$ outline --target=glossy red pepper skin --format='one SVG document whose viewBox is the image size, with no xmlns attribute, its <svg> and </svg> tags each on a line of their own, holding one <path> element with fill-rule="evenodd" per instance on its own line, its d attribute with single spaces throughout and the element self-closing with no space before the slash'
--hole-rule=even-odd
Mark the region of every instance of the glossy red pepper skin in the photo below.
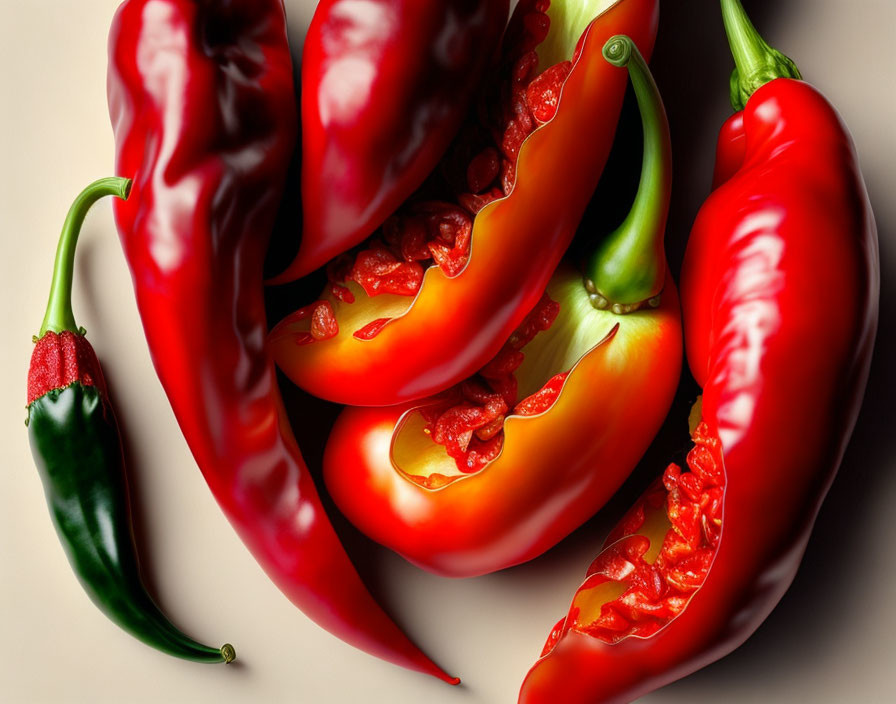
<svg viewBox="0 0 896 704">
<path fill-rule="evenodd" d="M 644 60 L 628 37 L 616 36 L 602 48 L 605 61 L 630 74 L 641 113 L 644 139 L 641 178 L 630 212 L 613 232 L 602 238 L 582 272 L 562 264 L 554 274 L 541 300 L 486 368 L 457 387 L 423 401 L 383 409 L 349 408 L 338 419 L 325 451 L 324 474 L 330 492 L 342 512 L 364 533 L 418 565 L 443 576 L 476 576 L 525 562 L 549 549 L 600 508 L 618 488 L 646 450 L 666 416 L 680 376 L 682 344 L 679 298 L 666 266 L 663 243 L 672 179 L 670 132 L 659 92 Z"/>
<path fill-rule="evenodd" d="M 297 130 L 292 71 L 281 0 L 213 2 L 181 0 L 130 0 L 121 6 L 112 25 L 109 48 L 108 98 L 116 142 L 116 169 L 135 178 L 130 200 L 115 211 L 153 361 L 188 444 L 213 493 L 244 542 L 280 589 L 316 623 L 353 645 L 399 665 L 447 679 L 446 675 L 416 648 L 371 598 L 333 531 L 288 424 L 267 347 L 262 268 Z"/>
<path fill-rule="evenodd" d="M 300 248 L 294 263 L 274 281 L 287 282 L 309 273 L 365 239 L 420 186 L 439 161 L 460 126 L 477 85 L 497 47 L 509 14 L 509 0 L 368 0 L 361 5 L 354 0 L 324 0 L 318 4 L 304 43 L 302 62 L 302 199 L 304 220 Z"/>
<path fill-rule="evenodd" d="M 716 174 L 722 182 L 701 209 L 692 232 L 681 277 L 688 361 L 703 390 L 703 419 L 722 442 L 726 482 L 721 541 L 705 581 L 679 616 L 650 638 L 629 637 L 611 646 L 571 629 L 532 668 L 522 686 L 520 702 L 627 702 L 688 674 L 734 650 L 754 632 L 788 589 L 803 555 L 817 512 L 839 465 L 858 412 L 867 379 L 878 314 L 879 272 L 876 229 L 851 139 L 835 110 L 816 90 L 801 81 L 780 78 L 760 87 L 721 131 Z"/>
<path fill-rule="evenodd" d="M 490 203 L 475 216 L 469 262 L 459 274 L 451 278 L 436 266 L 428 269 L 418 295 L 393 317 L 372 340 L 359 340 L 341 323 L 339 336 L 309 344 L 296 344 L 307 335 L 307 322 L 286 317 L 271 332 L 272 350 L 278 365 L 294 383 L 316 396 L 339 403 L 360 406 L 388 406 L 429 396 L 465 379 L 489 362 L 539 299 L 572 238 L 599 179 L 610 150 L 627 83 L 627 75 L 607 63 L 601 54 L 604 44 L 617 33 L 630 35 L 646 58 L 650 56 L 656 35 L 659 8 L 657 0 L 619 0 L 596 18 L 585 31 L 580 54 L 565 82 L 555 117 L 532 132 L 519 150 L 514 190 L 507 197 Z M 334 299 L 331 303 L 339 319 L 341 310 L 352 307 Z M 373 315 L 358 327 L 383 315 Z"/>
<path fill-rule="evenodd" d="M 528 561 L 548 550 L 596 512 L 616 491 L 636 464 L 661 425 L 673 398 L 680 371 L 682 345 L 678 296 L 670 276 L 659 308 L 621 316 L 591 309 L 579 274 L 565 267 L 553 278 L 549 293 L 553 299 L 563 289 L 579 289 L 580 307 L 606 319 L 609 333 L 574 365 L 555 404 L 538 416 L 509 416 L 504 425 L 505 440 L 501 454 L 477 473 L 461 477 L 434 491 L 407 478 L 397 463 L 393 444 L 403 421 L 420 402 L 385 408 L 348 408 L 340 415 L 328 441 L 324 462 L 325 482 L 341 511 L 364 533 L 421 567 L 442 576 L 465 577 L 481 575 Z"/>
</svg>

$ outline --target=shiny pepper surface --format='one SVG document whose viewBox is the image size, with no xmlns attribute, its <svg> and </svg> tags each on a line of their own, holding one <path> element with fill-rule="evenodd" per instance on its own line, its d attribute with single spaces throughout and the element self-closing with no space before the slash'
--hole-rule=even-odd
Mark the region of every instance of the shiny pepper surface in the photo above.
<svg viewBox="0 0 896 704">
<path fill-rule="evenodd" d="M 627 702 L 716 660 L 742 644 L 774 608 L 793 580 L 821 503 L 833 479 L 855 422 L 867 379 L 878 316 L 879 274 L 876 228 L 851 140 L 835 109 L 810 85 L 788 77 L 766 77 L 761 87 L 751 86 L 745 108 L 721 130 L 716 169 L 718 185 L 696 218 L 682 271 L 682 295 L 688 363 L 703 390 L 702 417 L 709 434 L 721 442 L 725 486 L 719 542 L 704 580 L 685 607 L 660 630 L 646 638 L 627 637 L 612 645 L 588 635 L 568 616 L 526 678 L 520 694 L 520 702 Z M 748 35 L 756 34 L 744 18 L 739 3 L 722 0 L 727 27 Z M 730 33 L 742 85 L 756 76 L 737 51 L 740 40 Z M 778 76 L 794 74 L 785 65 Z"/>
<path fill-rule="evenodd" d="M 645 143 L 641 182 L 630 216 L 598 246 L 597 280 L 587 280 L 568 265 L 557 268 L 544 296 L 496 356 L 473 377 L 432 398 L 388 408 L 349 408 L 339 417 L 329 439 L 324 460 L 324 476 L 331 494 L 343 513 L 364 533 L 425 569 L 447 576 L 475 576 L 531 560 L 558 542 L 601 507 L 630 473 L 656 434 L 671 403 L 680 374 L 682 340 L 678 299 L 672 279 L 666 273 L 662 246 L 671 187 L 671 147 L 665 113 L 650 72 L 629 38 L 616 36 L 606 43 L 603 55 L 630 70 L 643 116 Z M 608 300 L 595 289 L 633 296 L 633 300 Z M 648 282 L 641 279 L 645 268 L 657 272 Z"/>
<path fill-rule="evenodd" d="M 499 44 L 509 11 L 509 0 L 365 0 L 322 0 L 317 6 L 305 40 L 302 59 L 302 199 L 304 219 L 300 249 L 293 264 L 275 281 L 289 281 L 307 274 L 366 238 L 422 183 L 440 159 L 463 120 L 477 86 Z"/>
<path fill-rule="evenodd" d="M 267 345 L 262 268 L 297 131 L 292 72 L 283 5 L 279 0 L 190 1 L 186 0 L 129 0 L 119 8 L 110 34 L 108 96 L 115 137 L 117 170 L 134 178 L 132 196 L 115 211 L 154 365 L 190 448 L 214 496 L 245 543 L 278 587 L 315 622 L 350 644 L 402 666 L 450 679 L 414 646 L 374 601 L 353 567 L 329 521 L 287 421 Z"/>
<path fill-rule="evenodd" d="M 535 51 L 546 68 L 574 58 L 551 120 L 533 130 L 518 146 L 509 136 L 509 151 L 516 154 L 509 195 L 490 202 L 474 214 L 468 262 L 453 275 L 438 265 L 427 268 L 415 297 L 388 295 L 368 297 L 360 286 L 351 282 L 352 304 L 329 292 L 324 299 L 332 306 L 339 334 L 309 343 L 308 316 L 284 318 L 271 332 L 271 345 L 277 363 L 295 384 L 323 399 L 354 405 L 391 405 L 435 394 L 471 375 L 491 359 L 539 299 L 572 238 L 609 154 L 626 86 L 626 75 L 603 60 L 602 47 L 613 34 L 628 33 L 647 57 L 652 49 L 658 18 L 657 0 L 601 0 L 588 3 L 585 9 L 565 0 L 555 0 L 547 10 L 553 26 Z M 522 18 L 547 2 L 520 2 L 508 32 L 522 25 Z M 381 323 L 374 337 L 354 334 L 376 320 Z"/>
<path fill-rule="evenodd" d="M 591 309 L 579 274 L 563 266 L 552 281 L 548 293 L 574 305 L 575 310 L 558 322 L 558 337 L 579 329 L 594 342 L 558 384 L 532 413 L 521 404 L 498 418 L 502 435 L 483 444 L 474 439 L 471 446 L 482 454 L 468 470 L 461 473 L 442 447 L 426 437 L 426 407 L 419 402 L 384 408 L 349 408 L 339 417 L 328 442 L 324 465 L 327 487 L 343 513 L 364 533 L 421 567 L 443 576 L 466 577 L 488 573 L 530 560 L 556 544 L 603 505 L 629 474 L 660 427 L 673 397 L 680 370 L 681 335 L 677 296 L 673 286 L 667 288 L 661 307 L 624 316 L 616 326 L 611 313 Z M 581 315 L 594 318 L 579 326 L 569 319 Z M 589 337 L 596 328 L 607 336 Z"/>
</svg>

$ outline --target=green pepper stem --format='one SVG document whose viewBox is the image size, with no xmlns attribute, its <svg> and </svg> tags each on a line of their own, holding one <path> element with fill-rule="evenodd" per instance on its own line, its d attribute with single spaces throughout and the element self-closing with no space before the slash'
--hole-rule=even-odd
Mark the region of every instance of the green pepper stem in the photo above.
<svg viewBox="0 0 896 704">
<path fill-rule="evenodd" d="M 104 196 L 111 195 L 124 199 L 128 197 L 132 183 L 130 179 L 115 177 L 108 177 L 93 182 L 78 195 L 68 212 L 58 243 L 48 304 L 45 315 L 38 337 L 42 337 L 49 331 L 60 333 L 64 331 L 79 332 L 72 310 L 71 299 L 74 265 L 75 249 L 82 225 L 88 211 L 95 202 Z"/>
<path fill-rule="evenodd" d="M 746 14 L 740 0 L 720 0 L 724 25 L 736 67 L 733 72 L 730 81 L 731 101 L 735 110 L 742 110 L 753 93 L 767 83 L 778 78 L 802 79 L 800 71 L 789 57 L 770 47 L 759 34 Z"/>
<path fill-rule="evenodd" d="M 621 225 L 602 242 L 592 257 L 586 269 L 587 288 L 600 302 L 597 307 L 610 308 L 616 312 L 627 312 L 658 296 L 662 290 L 665 278 L 665 259 L 663 243 L 671 190 L 672 169 L 671 142 L 666 114 L 658 89 L 643 57 L 630 37 L 619 35 L 610 39 L 604 46 L 603 53 L 606 60 L 616 66 L 628 68 L 641 114 L 643 131 L 643 154 L 640 181 L 632 208 Z"/>
</svg>

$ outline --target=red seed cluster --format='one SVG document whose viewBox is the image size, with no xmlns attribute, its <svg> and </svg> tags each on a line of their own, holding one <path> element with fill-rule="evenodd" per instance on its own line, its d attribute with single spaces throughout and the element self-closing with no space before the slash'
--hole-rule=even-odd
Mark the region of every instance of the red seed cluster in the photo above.
<svg viewBox="0 0 896 704">
<path fill-rule="evenodd" d="M 463 473 L 476 473 L 499 455 L 503 447 L 504 435 L 503 428 L 506 415 L 534 415 L 548 409 L 557 399 L 567 373 L 554 376 L 541 390 L 517 403 L 517 382 L 513 374 L 525 359 L 522 350 L 539 332 L 549 329 L 559 312 L 559 304 L 553 301 L 545 294 L 497 354 L 477 375 L 434 397 L 432 404 L 422 407 L 419 411 L 427 422 L 426 429 L 433 441 L 445 447 L 449 456 L 454 459 L 457 467 Z"/>
<path fill-rule="evenodd" d="M 547 37 L 550 21 L 545 13 L 550 3 L 545 0 L 522 0 L 508 31 L 498 78 L 494 81 L 500 87 L 488 103 L 480 106 L 478 122 L 471 122 L 457 139 L 446 160 L 445 172 L 458 171 L 456 175 L 446 174 L 446 188 L 455 202 L 443 200 L 413 200 L 398 213 L 387 220 L 379 232 L 352 255 L 340 257 L 328 266 L 329 294 L 345 303 L 354 303 L 354 296 L 344 284 L 349 280 L 357 282 L 368 296 L 387 294 L 414 296 L 420 288 L 426 267 L 437 266 L 448 276 L 456 276 L 463 270 L 469 259 L 474 218 L 486 205 L 509 194 L 516 180 L 516 163 L 522 143 L 538 126 L 554 117 L 563 83 L 571 70 L 571 62 L 561 62 L 536 76 L 538 58 L 534 49 Z M 371 323 L 353 334 L 360 339 L 372 339 L 384 326 Z M 334 316 L 319 328 L 339 331 Z M 323 338 L 311 335 L 306 342 Z M 327 315 L 327 309 L 319 309 L 319 315 Z M 452 161 L 462 164 L 451 169 Z"/>
<path fill-rule="evenodd" d="M 619 582 L 627 587 L 621 596 L 602 605 L 599 616 L 593 621 L 580 624 L 578 609 L 571 610 L 565 626 L 554 629 L 545 647 L 545 653 L 550 649 L 565 629 L 572 628 L 608 643 L 614 643 L 628 636 L 647 637 L 655 633 L 683 610 L 693 594 L 704 582 L 718 546 L 722 522 L 724 475 L 720 440 L 710 435 L 707 424 L 701 423 L 693 433 L 694 447 L 686 457 L 690 472 L 682 473 L 678 465 L 670 464 L 661 479 L 657 481 L 623 519 L 608 539 L 611 544 L 593 562 L 580 592 L 607 582 Z M 650 539 L 637 533 L 643 526 L 648 513 L 664 507 L 672 528 L 666 533 L 658 558 L 651 564 L 643 558 L 650 547 Z"/>
<path fill-rule="evenodd" d="M 331 338 L 338 334 L 338 326 L 332 306 L 329 301 L 321 300 L 300 309 L 291 316 L 291 320 L 295 321 L 310 319 L 310 332 L 298 333 L 295 337 L 295 344 L 303 345 Z"/>
<path fill-rule="evenodd" d="M 28 375 L 27 392 L 28 405 L 50 391 L 67 387 L 74 383 L 79 383 L 84 386 L 96 386 L 104 395 L 106 392 L 105 383 L 99 363 L 93 348 L 83 335 L 68 331 L 64 331 L 60 333 L 48 332 L 37 341 L 32 354 Z"/>
</svg>

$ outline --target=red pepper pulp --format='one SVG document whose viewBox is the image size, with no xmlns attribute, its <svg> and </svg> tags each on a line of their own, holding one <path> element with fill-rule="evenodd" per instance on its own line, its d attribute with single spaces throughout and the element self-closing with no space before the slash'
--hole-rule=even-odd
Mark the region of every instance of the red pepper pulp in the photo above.
<svg viewBox="0 0 896 704">
<path fill-rule="evenodd" d="M 433 395 L 472 375 L 498 353 L 504 342 L 538 301 L 573 234 L 605 163 L 625 89 L 624 77 L 611 70 L 599 53 L 609 37 L 624 29 L 648 52 L 652 47 L 657 17 L 656 0 L 590 0 L 585 9 L 566 0 L 525 0 L 518 5 L 506 34 L 498 88 L 458 139 L 432 179 L 362 249 L 330 262 L 328 288 L 313 308 L 322 324 L 311 334 L 312 313 L 305 309 L 281 321 L 270 335 L 276 362 L 297 385 L 322 398 L 352 405 L 389 405 Z"/>
<path fill-rule="evenodd" d="M 539 332 L 549 329 L 559 313 L 560 305 L 545 295 L 505 344 L 500 353 L 474 377 L 438 395 L 433 404 L 420 407 L 419 412 L 426 422 L 423 432 L 430 436 L 434 443 L 444 446 L 460 472 L 466 474 L 477 472 L 501 453 L 504 440 L 503 426 L 506 415 L 532 416 L 547 410 L 557 398 L 569 371 L 559 373 L 538 391 L 518 402 L 518 384 L 514 373 L 524 361 L 523 349 Z M 437 473 L 428 475 L 408 474 L 409 478 L 429 488 L 436 488 L 449 481 L 445 475 Z"/>
<path fill-rule="evenodd" d="M 663 476 L 650 487 L 607 538 L 602 551 L 588 569 L 586 579 L 575 595 L 568 615 L 555 626 L 541 654 L 550 652 L 565 632 L 571 629 L 611 644 L 631 636 L 646 638 L 657 632 L 684 609 L 693 594 L 703 584 L 716 552 L 722 528 L 722 511 L 725 480 L 720 441 L 712 436 L 707 425 L 701 421 L 693 433 L 694 448 L 687 455 L 688 472 L 683 473 L 678 465 L 670 464 Z"/>
</svg>

